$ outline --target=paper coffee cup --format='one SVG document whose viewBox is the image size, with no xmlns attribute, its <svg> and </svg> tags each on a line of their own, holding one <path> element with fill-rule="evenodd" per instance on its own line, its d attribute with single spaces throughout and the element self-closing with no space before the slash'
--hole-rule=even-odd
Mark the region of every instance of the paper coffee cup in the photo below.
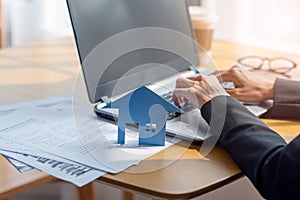
<svg viewBox="0 0 300 200">
<path fill-rule="evenodd" d="M 217 21 L 217 15 L 212 12 L 200 6 L 190 6 L 189 8 L 189 12 L 191 17 L 192 23 L 194 29 L 197 42 L 207 51 L 210 51 L 211 49 L 213 37 L 214 28 Z"/>
</svg>

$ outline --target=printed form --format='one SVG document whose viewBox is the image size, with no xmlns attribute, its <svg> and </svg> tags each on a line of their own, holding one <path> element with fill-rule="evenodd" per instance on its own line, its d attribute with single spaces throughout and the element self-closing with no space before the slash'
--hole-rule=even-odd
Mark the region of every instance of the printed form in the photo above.
<svg viewBox="0 0 300 200">
<path fill-rule="evenodd" d="M 74 115 L 74 108 L 71 97 L 64 97 L 56 101 L 52 99 L 47 100 L 37 101 L 33 104 L 27 103 L 23 104 L 20 109 L 17 104 L 11 107 L 7 106 L 5 110 L 0 107 L 0 120 L 6 122 L 0 124 L 0 153 L 9 157 L 46 172 L 59 178 L 70 181 L 79 186 L 81 186 L 103 175 L 107 172 L 114 173 L 120 172 L 133 165 L 137 165 L 142 160 L 170 146 L 177 141 L 167 142 L 165 146 L 154 147 L 137 145 L 137 131 L 128 129 L 126 145 L 120 145 L 116 144 L 117 138 L 117 126 L 98 119 L 93 115 L 89 115 L 84 112 Z"/>
</svg>

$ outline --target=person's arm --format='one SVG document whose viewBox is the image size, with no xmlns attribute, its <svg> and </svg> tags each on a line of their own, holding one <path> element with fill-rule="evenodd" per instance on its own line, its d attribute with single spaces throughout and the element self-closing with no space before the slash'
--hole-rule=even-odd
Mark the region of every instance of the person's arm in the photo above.
<svg viewBox="0 0 300 200">
<path fill-rule="evenodd" d="M 185 79 L 178 79 L 174 93 L 174 100 L 177 106 L 181 100 L 190 100 L 194 105 L 198 105 L 201 110 L 202 115 L 211 126 L 211 130 L 217 138 L 219 134 L 218 142 L 225 148 L 240 168 L 264 197 L 268 199 L 293 199 L 298 193 L 300 182 L 300 161 L 299 157 L 300 147 L 300 137 L 295 138 L 292 142 L 287 145 L 285 141 L 276 133 L 267 127 L 260 119 L 255 116 L 246 108 L 233 98 L 227 95 L 215 77 L 199 76 L 189 80 Z M 218 111 L 223 109 L 218 107 L 226 105 L 226 110 L 224 120 L 225 120 L 223 128 L 221 130 L 213 126 L 214 122 L 219 119 L 220 114 Z M 222 124 L 221 120 L 218 124 Z M 215 131 L 220 131 L 220 134 Z"/>
<path fill-rule="evenodd" d="M 277 78 L 275 83 L 271 81 L 264 79 L 260 77 L 240 66 L 235 65 L 230 70 L 223 71 L 218 74 L 221 81 L 225 82 L 227 81 L 234 82 L 236 88 L 232 89 L 228 89 L 227 92 L 232 96 L 241 101 L 248 102 L 258 102 L 268 100 L 274 100 L 273 108 L 262 117 L 273 118 L 300 118 L 300 81 L 294 81 L 282 79 Z"/>
<path fill-rule="evenodd" d="M 217 96 L 203 106 L 201 110 L 202 115 L 209 124 L 212 116 L 211 112 L 212 110 L 211 106 L 213 100 L 213 105 L 219 105 L 225 101 L 227 106 L 224 126 L 220 137 L 219 142 L 231 156 L 243 172 L 251 181 L 261 194 L 264 197 L 268 199 L 292 199 L 299 194 L 298 193 L 300 182 L 300 138 L 299 136 L 287 145 L 283 139 L 276 133 L 270 129 L 259 119 L 251 113 L 243 106 L 232 97 Z"/>
<path fill-rule="evenodd" d="M 267 113 L 266 117 L 277 118 L 300 118 L 300 81 L 296 81 L 281 79 L 276 79 L 274 86 L 274 101 L 272 109 Z"/>
</svg>

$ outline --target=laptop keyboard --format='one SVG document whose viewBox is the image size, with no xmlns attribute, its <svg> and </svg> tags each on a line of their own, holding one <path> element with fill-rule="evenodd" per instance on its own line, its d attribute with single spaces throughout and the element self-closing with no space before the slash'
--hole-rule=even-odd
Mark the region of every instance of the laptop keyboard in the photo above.
<svg viewBox="0 0 300 200">
<path fill-rule="evenodd" d="M 173 91 L 171 91 L 161 95 L 163 98 L 169 102 L 174 105 L 173 98 Z M 185 113 L 194 109 L 195 107 L 190 103 L 186 103 L 182 105 L 181 104 L 180 109 L 184 111 Z M 170 120 L 177 117 L 181 115 L 181 113 L 177 113 L 173 112 L 175 113 L 168 113 L 167 118 L 167 120 Z"/>
</svg>

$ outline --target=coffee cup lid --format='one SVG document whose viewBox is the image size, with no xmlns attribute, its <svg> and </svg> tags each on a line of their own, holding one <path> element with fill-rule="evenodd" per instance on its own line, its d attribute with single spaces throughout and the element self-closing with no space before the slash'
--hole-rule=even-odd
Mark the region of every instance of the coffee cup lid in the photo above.
<svg viewBox="0 0 300 200">
<path fill-rule="evenodd" d="M 189 6 L 189 12 L 193 21 L 201 21 L 201 23 L 206 24 L 215 24 L 217 21 L 217 15 L 213 12 L 200 6 Z"/>
</svg>

